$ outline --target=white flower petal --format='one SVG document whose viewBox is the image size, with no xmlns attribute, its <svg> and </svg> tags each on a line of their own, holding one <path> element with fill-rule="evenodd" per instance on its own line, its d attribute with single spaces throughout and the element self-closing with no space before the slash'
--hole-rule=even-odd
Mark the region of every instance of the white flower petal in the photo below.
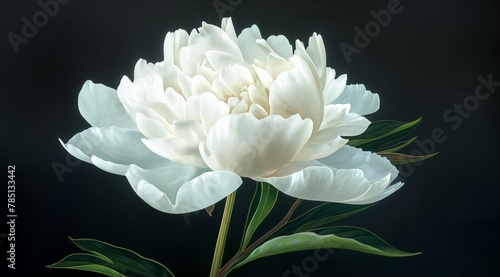
<svg viewBox="0 0 500 277">
<path fill-rule="evenodd" d="M 336 134 L 332 136 L 328 130 L 321 130 L 315 134 L 311 140 L 306 143 L 299 153 L 295 156 L 293 160 L 312 160 L 325 157 L 330 155 L 345 145 L 349 141 L 341 137 Z"/>
<path fill-rule="evenodd" d="M 206 168 L 207 166 L 201 156 L 199 150 L 199 142 L 196 140 L 192 140 L 180 138 L 158 138 L 156 139 L 144 139 L 142 140 L 149 150 L 164 158 L 172 161 L 182 165 L 194 166 L 202 168 Z"/>
<path fill-rule="evenodd" d="M 309 139 L 312 129 L 312 122 L 308 119 L 302 119 L 297 115 L 285 119 L 280 116 L 274 115 L 258 120 L 253 115 L 246 113 L 239 115 L 230 115 L 218 121 L 209 131 L 206 142 L 200 143 L 200 152 L 207 165 L 214 170 L 225 170 L 235 172 L 242 176 L 257 176 L 270 174 L 283 165 L 290 161 Z"/>
<path fill-rule="evenodd" d="M 249 104 L 245 99 L 241 99 L 234 107 L 231 111 L 231 114 L 235 115 L 247 113 L 249 109 Z"/>
<path fill-rule="evenodd" d="M 249 28 L 245 28 L 238 37 L 238 44 L 241 50 L 242 55 L 245 62 L 249 64 L 253 64 L 255 59 L 265 63 L 268 53 L 263 52 L 261 48 L 257 46 L 257 40 L 262 38 L 259 28 L 255 25 L 253 25 Z"/>
<path fill-rule="evenodd" d="M 62 144 L 69 153 L 78 158 L 89 163 L 93 163 L 95 157 L 108 163 L 101 163 L 100 169 L 116 174 L 123 175 L 130 164 L 135 164 L 147 169 L 155 169 L 166 165 L 169 161 L 155 154 L 145 147 L 141 140 L 143 136 L 138 130 L 123 129 L 112 126 L 113 127 L 103 128 L 92 127 L 84 131 L 77 134 L 65 144 L 61 141 Z"/>
<path fill-rule="evenodd" d="M 302 118 L 310 118 L 314 124 L 313 133 L 318 130 L 323 117 L 323 101 L 322 94 L 308 65 L 301 57 L 295 56 L 290 59 L 294 62 L 295 67 L 285 72 L 281 73 L 270 88 L 269 98 L 271 114 L 279 114 L 286 118 L 296 114 L 300 114 Z"/>
<path fill-rule="evenodd" d="M 153 75 L 157 73 L 157 71 L 154 64 L 150 63 L 149 63 L 145 60 L 141 58 L 136 63 L 134 67 L 134 79 L 138 79 L 142 78 L 147 77 L 150 75 Z"/>
<path fill-rule="evenodd" d="M 267 42 L 272 49 L 273 49 L 275 53 L 286 59 L 289 59 L 293 54 L 293 50 L 291 45 L 286 37 L 282 35 L 274 36 L 275 35 L 268 37 Z"/>
<path fill-rule="evenodd" d="M 149 76 L 136 80 L 132 83 L 126 76 L 123 77 L 117 90 L 118 97 L 128 114 L 135 120 L 135 114 L 142 111 L 144 108 L 148 107 L 152 103 L 166 103 L 163 86 L 163 81 L 159 75 L 149 75 Z"/>
<path fill-rule="evenodd" d="M 273 76 L 263 68 L 259 67 L 260 66 L 253 65 L 253 69 L 259 80 L 266 88 L 269 88 L 272 84 L 274 80 L 273 81 Z M 294 66 L 293 65 L 293 63 L 292 65 L 289 69 Z"/>
<path fill-rule="evenodd" d="M 205 139 L 205 135 L 202 128 L 201 124 L 194 120 L 178 120 L 180 121 L 175 121 L 173 125 L 172 124 L 174 134 L 176 138 L 191 140 L 197 142 L 198 142 Z"/>
<path fill-rule="evenodd" d="M 176 91 L 181 91 L 177 81 L 177 76 L 183 73 L 181 71 L 176 65 L 167 62 L 149 63 L 143 59 L 139 59 L 134 68 L 134 81 L 143 78 L 149 78 L 154 75 L 160 76 L 163 82 L 163 89 L 172 88 Z"/>
<path fill-rule="evenodd" d="M 268 116 L 268 114 L 266 110 L 260 105 L 258 104 L 252 103 L 249 109 L 249 113 L 253 115 L 254 117 L 258 119 L 262 119 Z"/>
<path fill-rule="evenodd" d="M 364 132 L 368 127 L 371 122 L 364 117 L 354 113 L 350 112 L 350 104 L 332 104 L 325 106 L 323 121 L 321 125 L 320 130 L 327 130 L 334 131 L 336 135 L 343 136 L 353 136 L 358 135 Z"/>
<path fill-rule="evenodd" d="M 203 22 L 201 28 L 198 28 L 199 33 L 193 30 L 189 36 L 188 45 L 180 50 L 180 59 L 181 69 L 190 76 L 194 76 L 196 73 L 197 66 L 205 61 L 205 53 L 208 51 L 218 51 L 227 53 L 235 57 L 240 60 L 244 60 L 241 53 L 236 43 L 232 41 L 231 37 L 219 27 Z"/>
<path fill-rule="evenodd" d="M 263 84 L 259 83 L 258 84 L 249 86 L 248 89 L 248 94 L 251 102 L 259 105 L 263 107 L 266 111 L 266 113 L 269 113 L 270 108 L 269 103 L 268 96 L 265 89 Z"/>
<path fill-rule="evenodd" d="M 243 62 L 234 56 L 224 52 L 218 51 L 207 51 L 206 53 L 206 57 L 211 66 L 217 71 L 219 71 L 226 67 L 234 65 L 246 66 Z"/>
<path fill-rule="evenodd" d="M 225 102 L 218 100 L 214 94 L 210 93 L 203 93 L 203 94 L 190 97 L 186 102 L 185 114 L 185 118 L 197 121 L 202 125 L 203 130 L 207 133 L 212 126 L 216 122 L 221 118 L 229 114 L 229 106 Z"/>
<path fill-rule="evenodd" d="M 199 95 L 206 92 L 210 92 L 212 91 L 212 87 L 210 83 L 203 75 L 197 74 L 192 78 L 191 83 L 191 93 L 194 95 Z"/>
<path fill-rule="evenodd" d="M 315 33 L 309 38 L 308 46 L 306 50 L 309 56 L 314 64 L 320 80 L 321 85 L 324 86 L 326 78 L 326 53 L 323 40 L 321 36 Z"/>
<path fill-rule="evenodd" d="M 315 79 L 315 82 L 318 87 L 319 90 L 322 91 L 324 87 L 324 82 L 321 81 L 320 77 L 315 64 L 314 63 L 309 54 L 305 48 L 303 43 L 300 40 L 296 40 L 296 44 L 295 55 L 301 57 L 306 63 L 309 67 Z"/>
<path fill-rule="evenodd" d="M 179 29 L 174 32 L 168 32 L 165 38 L 164 45 L 164 60 L 169 63 L 176 64 L 174 65 L 180 66 L 179 53 L 181 48 L 187 45 L 189 37 L 188 33 L 184 29 Z"/>
<path fill-rule="evenodd" d="M 237 36 L 234 28 L 233 23 L 231 18 L 225 17 L 227 18 L 223 18 L 221 22 L 221 28 L 229 37 L 236 45 L 238 43 L 237 38 Z"/>
<path fill-rule="evenodd" d="M 180 89 L 180 91 L 184 97 L 186 99 L 187 99 L 192 96 L 191 87 L 191 82 L 192 78 L 186 74 L 179 74 L 181 75 L 177 75 L 177 81 L 179 85 Z"/>
<path fill-rule="evenodd" d="M 351 113 L 356 113 L 362 115 L 370 114 L 378 110 L 380 105 L 380 100 L 378 94 L 373 93 L 366 89 L 363 84 L 356 84 L 354 85 L 347 85 L 344 90 L 333 102 L 333 104 L 351 104 Z"/>
<path fill-rule="evenodd" d="M 266 67 L 266 72 L 271 76 L 274 81 L 280 73 L 287 71 L 293 68 L 294 64 L 291 62 L 275 54 L 272 53 L 267 56 Z"/>
<path fill-rule="evenodd" d="M 193 167 L 179 166 L 172 166 L 154 170 L 145 170 L 136 166 L 131 166 L 127 172 L 126 176 L 133 189 L 144 201 L 156 209 L 163 212 L 176 214 L 181 213 L 188 213 L 203 209 L 216 203 L 237 189 L 242 183 L 241 179 L 236 173 L 220 171 L 215 172 Z"/>
<path fill-rule="evenodd" d="M 136 113 L 136 119 L 137 125 L 142 134 L 148 138 L 157 138 L 170 137 L 171 134 L 161 120 L 155 118 L 149 117 L 142 113 Z"/>
<path fill-rule="evenodd" d="M 343 92 L 346 86 L 347 79 L 347 75 L 345 74 L 341 75 L 337 78 L 335 80 L 335 74 L 336 74 L 334 69 L 327 67 L 326 70 L 326 75 L 325 86 L 323 90 L 324 101 L 325 105 L 330 104 Z"/>
<path fill-rule="evenodd" d="M 170 110 L 175 114 L 177 118 L 184 118 L 185 102 L 186 102 L 183 96 L 178 93 L 178 92 L 171 88 L 168 88 L 165 92 L 166 103 L 169 109 Z"/>
<path fill-rule="evenodd" d="M 356 148 L 344 146 L 329 157 L 315 161 L 294 162 L 286 165 L 269 177 L 254 177 L 253 180 L 268 182 L 284 193 L 300 199 L 355 204 L 366 204 L 378 201 L 388 196 L 401 187 L 403 183 L 398 183 L 392 186 L 388 186 L 397 176 L 397 170 L 388 160 L 373 153 L 365 152 Z"/>
<path fill-rule="evenodd" d="M 341 137 L 341 129 L 336 127 L 346 116 L 350 107 L 349 105 L 329 105 L 325 107 L 323 120 L 318 131 L 306 144 L 293 160 L 312 160 L 325 157 L 330 155 L 348 142 Z"/>
<path fill-rule="evenodd" d="M 78 96 L 78 107 L 81 114 L 89 124 L 95 127 L 109 127 L 113 125 L 122 128 L 136 129 L 135 123 L 125 109 L 119 99 L 116 90 L 101 84 L 95 84 L 91 81 L 86 81 L 81 90 Z"/>
<path fill-rule="evenodd" d="M 348 146 L 345 146 L 340 149 L 330 156 L 323 159 L 319 159 L 318 161 L 326 165 L 339 169 L 360 169 L 368 180 L 372 183 L 379 181 L 389 174 L 391 175 L 390 182 L 392 182 L 397 176 L 399 172 L 389 161 L 389 160 L 374 153 L 363 151 L 357 148 Z"/>
</svg>

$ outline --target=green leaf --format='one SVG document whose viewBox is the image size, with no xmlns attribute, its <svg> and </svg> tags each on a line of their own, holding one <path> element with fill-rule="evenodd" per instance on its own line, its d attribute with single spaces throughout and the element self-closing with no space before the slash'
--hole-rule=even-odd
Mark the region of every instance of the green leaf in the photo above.
<svg viewBox="0 0 500 277">
<path fill-rule="evenodd" d="M 320 205 L 319 205 L 301 215 L 290 221 L 274 234 L 273 237 L 288 235 L 301 232 L 310 231 L 321 226 L 332 223 L 332 222 L 359 212 L 364 210 L 376 204 L 364 205 L 352 205 L 337 203 L 325 203 Z"/>
<path fill-rule="evenodd" d="M 381 147 L 383 150 L 383 152 L 395 152 L 402 149 L 407 146 L 411 144 L 412 142 L 416 140 L 417 137 L 414 137 L 410 139 L 411 140 L 397 142 L 395 143 L 391 143 L 383 145 Z"/>
<path fill-rule="evenodd" d="M 254 233 L 258 227 L 267 216 L 274 206 L 276 202 L 278 195 L 278 190 L 269 184 L 265 183 L 259 183 L 251 203 L 247 217 L 243 238 L 240 247 L 240 252 L 247 247 Z M 250 215 L 252 216 L 250 220 Z"/>
<path fill-rule="evenodd" d="M 161 264 L 153 260 L 144 257 L 128 249 L 112 245 L 108 243 L 93 239 L 74 239 L 70 238 L 74 244 L 83 250 L 92 253 L 90 254 L 82 253 L 70 255 L 60 262 L 50 266 L 52 268 L 63 268 L 84 270 L 102 273 L 108 276 L 131 276 L 154 277 L 173 277 L 174 275 L 165 267 Z M 119 271 L 119 275 L 116 275 Z"/>
<path fill-rule="evenodd" d="M 348 145 L 360 148 L 367 151 L 377 152 L 393 148 L 398 146 L 398 141 L 400 140 L 409 134 L 414 130 L 421 120 L 421 118 L 408 123 L 389 120 L 385 120 L 373 122 L 363 134 L 354 137 L 350 137 L 349 140 Z"/>
<path fill-rule="evenodd" d="M 48 268 L 59 269 L 69 269 L 87 271 L 98 273 L 100 273 L 106 276 L 115 277 L 124 277 L 126 276 L 110 268 L 114 266 L 109 261 L 98 256 L 93 255 L 85 253 L 78 253 L 69 255 L 60 261 L 54 264 L 47 266 Z"/>
<path fill-rule="evenodd" d="M 379 155 L 387 158 L 393 165 L 397 165 L 410 163 L 419 162 L 430 158 L 433 157 L 438 154 L 438 152 L 426 155 L 420 156 L 414 156 L 398 153 L 397 153 L 378 152 Z"/>
<path fill-rule="evenodd" d="M 240 267 L 254 260 L 261 258 L 285 253 L 322 248 L 330 248 L 351 250 L 371 254 L 392 257 L 403 257 L 416 255 L 420 253 L 410 253 L 399 250 L 391 246 L 381 239 L 369 231 L 360 228 L 352 227 L 333 227 L 323 230 L 321 234 L 317 234 L 312 232 L 306 232 L 285 236 L 275 238 L 264 243 L 255 249 L 239 263 L 233 269 Z"/>
</svg>

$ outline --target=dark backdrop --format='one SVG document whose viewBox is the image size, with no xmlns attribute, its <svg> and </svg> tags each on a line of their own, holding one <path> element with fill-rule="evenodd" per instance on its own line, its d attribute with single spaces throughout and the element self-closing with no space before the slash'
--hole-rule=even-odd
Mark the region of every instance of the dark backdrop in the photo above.
<svg viewBox="0 0 500 277">
<path fill-rule="evenodd" d="M 474 93 L 481 77 L 500 83 L 498 56 L 500 27 L 498 1 L 402 1 L 386 26 L 373 31 L 370 41 L 356 46 L 355 27 L 362 29 L 375 18 L 371 11 L 378 12 L 394 1 L 275 1 L 219 0 L 230 7 L 222 15 L 232 17 L 237 32 L 254 23 L 259 26 L 264 37 L 274 34 L 284 34 L 292 41 L 298 38 L 305 42 L 314 31 L 320 33 L 325 41 L 329 65 L 339 72 L 348 74 L 348 83 L 362 83 L 381 96 L 381 109 L 369 119 L 393 119 L 408 121 L 424 116 L 416 132 L 421 143 L 411 145 L 405 152 L 439 150 L 439 155 L 421 164 L 402 168 L 406 185 L 399 191 L 369 210 L 344 220 L 339 224 L 360 226 L 371 230 L 398 248 L 409 251 L 423 251 L 421 255 L 408 258 L 389 258 L 339 250 L 308 272 L 308 276 L 492 276 L 500 274 L 500 232 L 498 123 L 500 98 L 498 85 Z M 164 263 L 179 276 L 207 276 L 222 211 L 222 203 L 218 204 L 212 218 L 203 213 L 186 216 L 163 214 L 148 206 L 134 194 L 125 178 L 106 173 L 86 163 L 77 164 L 59 144 L 58 137 L 65 141 L 89 126 L 77 112 L 77 95 L 83 83 L 89 79 L 116 88 L 123 75 L 131 76 L 135 62 L 140 58 L 153 62 L 162 60 L 163 40 L 166 32 L 182 28 L 188 30 L 201 26 L 201 20 L 220 25 L 219 12 L 212 1 L 94 1 L 61 0 L 58 9 L 44 19 L 38 1 L 3 1 L 1 9 L 1 142 L 2 182 L 1 197 L 2 217 L 7 221 L 7 165 L 16 165 L 16 270 L 7 270 L 7 224 L 0 225 L 2 257 L 2 276 L 80 276 L 75 272 L 47 269 L 43 267 L 79 250 L 67 238 L 91 237 L 126 247 Z M 280 276 L 295 265 L 300 266 L 313 252 L 304 251 L 256 261 L 235 272 L 233 276 Z M 248 183 L 240 190 L 229 242 L 229 253 L 237 246 L 245 209 L 253 192 L 253 183 Z M 270 221 L 278 221 L 292 201 L 282 194 Z M 22 39 L 23 17 L 33 23 L 33 15 L 38 21 L 38 31 Z M 52 165 L 66 165 L 71 171 L 57 176 Z M 359 48 L 346 59 L 340 44 Z M 304 210 L 313 203 L 305 203 L 300 210 Z"/>
</svg>

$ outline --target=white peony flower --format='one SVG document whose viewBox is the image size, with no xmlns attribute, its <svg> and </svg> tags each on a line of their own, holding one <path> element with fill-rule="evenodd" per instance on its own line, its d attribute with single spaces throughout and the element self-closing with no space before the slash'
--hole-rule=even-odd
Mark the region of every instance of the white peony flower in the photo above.
<svg viewBox="0 0 500 277">
<path fill-rule="evenodd" d="M 402 183 L 390 185 L 399 172 L 388 160 L 375 154 L 348 146 L 345 137 L 362 134 L 370 123 L 364 116 L 379 109 L 379 96 L 368 91 L 361 85 L 346 85 L 346 75 L 336 76 L 335 70 L 326 66 L 326 55 L 322 37 L 315 33 L 310 37 L 307 48 L 298 39 L 293 49 L 286 37 L 279 35 L 263 39 L 257 26 L 246 28 L 237 36 L 230 18 L 223 18 L 221 28 L 206 23 L 189 34 L 181 29 L 166 35 L 164 46 L 164 61 L 153 64 L 140 59 L 135 66 L 133 81 L 125 76 L 116 90 L 87 80 L 80 92 L 78 102 L 80 113 L 93 126 L 76 135 L 63 145 L 69 153 L 106 171 L 126 176 L 136 193 L 152 207 L 167 213 L 184 213 L 203 209 L 219 201 L 237 189 L 242 183 L 241 176 L 269 183 L 284 193 L 300 199 L 357 204 L 371 203 L 382 199 L 401 187 Z"/>
</svg>

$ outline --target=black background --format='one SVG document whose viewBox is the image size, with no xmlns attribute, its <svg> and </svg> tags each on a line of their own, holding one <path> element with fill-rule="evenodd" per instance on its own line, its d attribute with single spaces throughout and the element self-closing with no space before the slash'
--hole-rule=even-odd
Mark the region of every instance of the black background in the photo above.
<svg viewBox="0 0 500 277">
<path fill-rule="evenodd" d="M 274 34 L 284 34 L 292 41 L 299 39 L 305 42 L 314 31 L 323 35 L 328 57 L 327 64 L 341 73 L 348 73 L 348 83 L 362 83 L 381 96 L 381 109 L 368 118 L 372 120 L 391 119 L 407 121 L 423 116 L 423 120 L 416 132 L 420 140 L 429 142 L 435 129 L 440 127 L 446 138 L 445 142 L 433 143 L 440 155 L 405 170 L 405 187 L 369 210 L 343 220 L 338 224 L 359 226 L 369 229 L 400 249 L 424 253 L 410 258 L 386 258 L 337 249 L 327 260 L 319 263 L 309 276 L 489 276 L 500 275 L 499 168 L 498 128 L 500 87 L 472 108 L 479 75 L 500 81 L 498 57 L 500 27 L 498 1 L 401 1 L 402 11 L 392 16 L 391 21 L 348 63 L 339 46 L 343 42 L 354 45 L 354 27 L 364 28 L 373 18 L 369 11 L 386 9 L 388 1 L 243 1 L 223 14 L 232 17 L 237 33 L 252 24 L 258 24 L 264 37 Z M 219 25 L 220 19 L 212 1 L 89 1 L 72 0 L 59 7 L 59 11 L 15 52 L 8 38 L 10 32 L 20 35 L 24 16 L 33 23 L 33 15 L 42 9 L 35 1 L 3 1 L 1 11 L 1 151 L 4 186 L 1 190 L 2 214 L 6 221 L 7 188 L 7 165 L 16 165 L 16 270 L 7 269 L 7 224 L 0 225 L 1 243 L 2 276 L 92 276 L 94 274 L 48 269 L 44 267 L 78 250 L 67 237 L 91 237 L 126 247 L 165 264 L 178 276 L 208 276 L 223 205 L 219 202 L 212 218 L 202 212 L 186 216 L 164 214 L 151 208 L 136 196 L 124 177 L 108 174 L 87 163 L 75 164 L 56 139 L 67 140 L 88 126 L 77 110 L 77 96 L 84 82 L 89 79 L 116 88 L 123 74 L 131 77 L 135 63 L 140 57 L 152 62 L 161 61 L 165 33 L 181 28 L 189 31 L 200 26 L 202 21 Z M 279 276 L 313 255 L 312 250 L 258 260 L 234 272 L 231 276 Z M 227 251 L 230 255 L 238 243 L 246 208 L 253 191 L 253 184 L 249 182 L 240 188 Z M 470 110 L 458 121 L 445 120 L 442 115 L 467 99 Z M 282 217 L 292 200 L 282 194 L 266 228 Z M 52 168 L 54 162 L 71 167 L 72 172 L 63 173 L 61 182 Z M 406 149 L 407 153 L 420 148 L 414 144 Z M 300 210 L 305 210 L 315 203 L 304 203 Z M 219 0 L 225 3 L 240 1 Z"/>
</svg>

